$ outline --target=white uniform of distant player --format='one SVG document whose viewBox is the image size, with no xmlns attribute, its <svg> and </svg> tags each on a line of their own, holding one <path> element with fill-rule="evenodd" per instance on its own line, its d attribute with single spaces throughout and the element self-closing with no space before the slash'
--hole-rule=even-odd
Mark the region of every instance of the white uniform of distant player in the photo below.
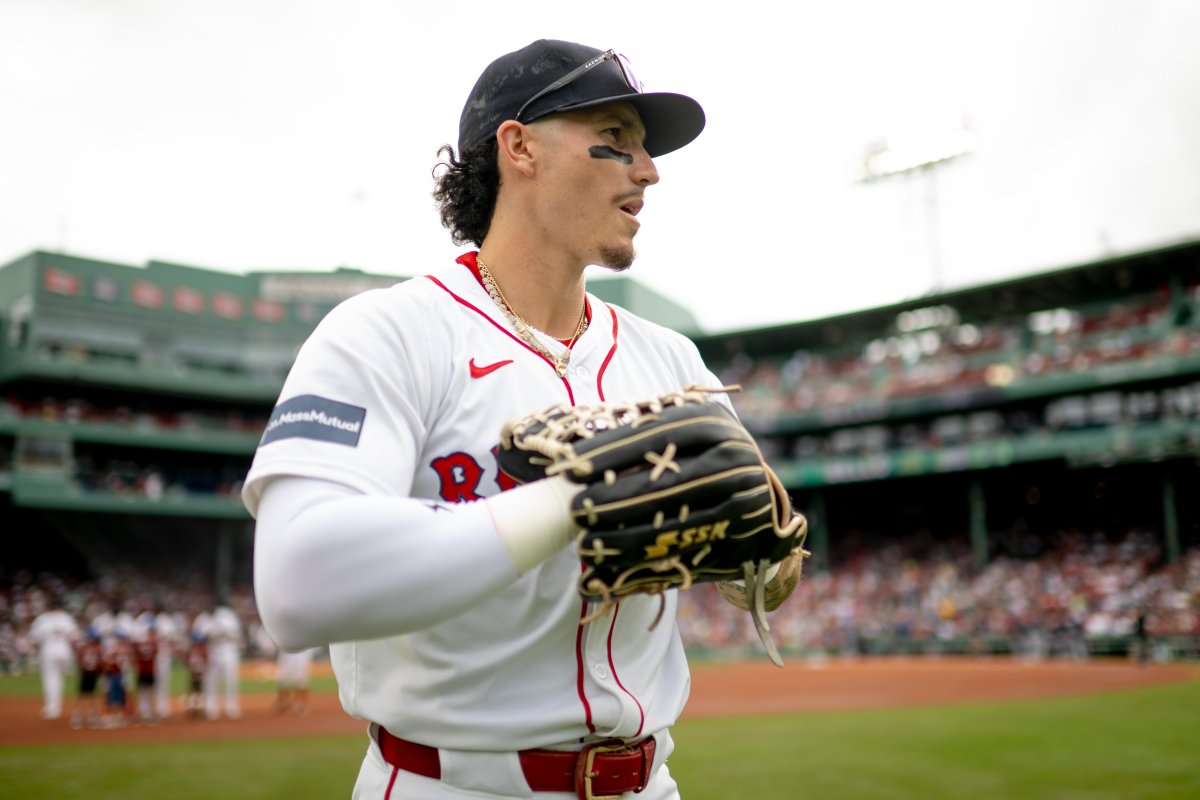
<svg viewBox="0 0 1200 800">
<path fill-rule="evenodd" d="M 301 715 L 308 713 L 308 696 L 313 660 L 320 648 L 313 647 L 294 652 L 280 649 L 276 655 L 278 699 L 277 710 L 283 712 L 290 710 Z"/>
<path fill-rule="evenodd" d="M 136 621 L 129 612 L 122 610 L 106 610 L 97 615 L 91 622 L 91 627 L 97 631 L 105 643 L 109 644 L 117 638 L 128 639 L 133 639 L 136 635 L 138 628 Z"/>
<path fill-rule="evenodd" d="M 442 783 L 493 794 L 527 795 L 515 750 L 543 747 L 573 748 L 608 737 L 656 737 L 655 770 L 673 750 L 668 730 L 682 711 L 690 684 L 684 652 L 675 624 L 676 593 L 667 593 L 664 621 L 649 631 L 659 611 L 659 597 L 630 597 L 611 614 L 579 627 L 588 609 L 576 591 L 580 560 L 569 545 L 515 579 L 512 559 L 499 542 L 485 504 L 444 505 L 496 494 L 502 487 L 493 452 L 503 421 L 559 403 L 590 404 L 602 401 L 636 400 L 691 385 L 720 386 L 688 339 L 589 296 L 590 325 L 574 346 L 567 375 L 561 379 L 547 360 L 523 343 L 467 266 L 455 264 L 397 286 L 358 295 L 328 314 L 298 355 L 248 475 L 243 499 L 254 514 L 266 481 L 284 476 L 279 488 L 298 498 L 327 492 L 427 499 L 440 502 L 384 501 L 393 526 L 412 534 L 411 545 L 386 534 L 345 546 L 380 550 L 355 562 L 355 571 L 319 587 L 322 598 L 340 609 L 331 619 L 354 620 L 358 627 L 341 633 L 362 640 L 330 646 L 342 702 L 349 714 L 382 725 L 394 735 L 441 749 Z M 434 790 L 402 771 L 394 777 L 373 743 L 359 777 L 355 796 L 382 797 L 389 780 L 417 795 Z M 399 569 L 408 576 L 407 602 L 388 605 L 341 598 L 368 584 L 394 581 Z M 272 576 L 270 558 L 256 560 L 257 580 L 280 593 L 310 591 L 304 574 Z M 411 633 L 378 639 L 372 618 L 385 616 Z M 464 598 L 460 572 L 494 586 L 483 596 Z M 332 622 L 324 640 L 344 642 Z M 358 525 L 348 517 L 342 529 L 352 538 Z M 563 344 L 543 338 L 551 353 L 561 352 Z"/>
<path fill-rule="evenodd" d="M 38 653 L 44 701 L 42 716 L 47 719 L 58 719 L 62 713 L 65 677 L 74 669 L 73 642 L 79 638 L 80 633 L 78 625 L 70 613 L 60 608 L 51 608 L 38 615 L 31 624 L 29 636 L 39 647 Z"/>
<path fill-rule="evenodd" d="M 244 641 L 242 627 L 236 613 L 227 606 L 219 605 L 215 609 L 200 613 L 193 622 L 193 633 L 203 636 L 207 643 L 208 659 L 203 681 L 205 713 L 210 720 L 218 719 L 221 711 L 221 700 L 223 696 L 225 715 L 232 720 L 241 718 L 239 682 L 241 651 Z"/>
<path fill-rule="evenodd" d="M 319 648 L 313 647 L 294 652 L 279 649 L 277 656 L 277 680 L 280 686 L 289 689 L 307 689 L 310 682 L 312 663 Z"/>
<path fill-rule="evenodd" d="M 152 628 L 158 637 L 158 647 L 155 663 L 155 712 L 160 719 L 169 718 L 171 711 L 171 675 L 174 656 L 174 651 L 182 645 L 184 626 L 175 616 L 165 611 L 148 610 L 136 618 L 137 636 L 142 636 Z"/>
</svg>

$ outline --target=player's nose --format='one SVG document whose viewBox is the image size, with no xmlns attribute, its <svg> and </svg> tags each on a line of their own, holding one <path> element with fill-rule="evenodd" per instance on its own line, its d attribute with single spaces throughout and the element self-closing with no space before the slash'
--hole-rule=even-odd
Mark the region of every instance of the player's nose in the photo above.
<svg viewBox="0 0 1200 800">
<path fill-rule="evenodd" d="M 642 145 L 634 149 L 634 161 L 632 167 L 634 181 L 643 187 L 653 185 L 659 182 L 659 174 L 652 158 Z"/>
</svg>

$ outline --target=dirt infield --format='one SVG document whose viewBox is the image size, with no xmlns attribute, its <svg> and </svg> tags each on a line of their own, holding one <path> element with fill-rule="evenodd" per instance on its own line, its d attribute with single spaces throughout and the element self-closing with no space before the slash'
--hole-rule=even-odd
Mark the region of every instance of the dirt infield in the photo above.
<svg viewBox="0 0 1200 800">
<path fill-rule="evenodd" d="M 1092 694 L 1195 679 L 1200 672 L 1195 665 L 1155 665 L 1144 668 L 1122 661 L 1020 663 L 1007 659 L 914 658 L 816 662 L 794 661 L 781 670 L 764 661 L 729 664 L 699 664 L 694 667 L 692 693 L 685 717 L 780 713 L 796 713 L 1042 698 L 1075 694 Z M 72 730 L 64 720 L 45 721 L 39 717 L 40 700 L 28 698 L 0 698 L 0 745 L 99 742 L 128 742 L 285 737 L 366 732 L 364 723 L 344 715 L 334 694 L 314 695 L 308 716 L 277 715 L 272 695 L 245 695 L 241 720 L 192 721 L 178 712 L 159 725 L 103 730 Z"/>
<path fill-rule="evenodd" d="M 1029 699 L 1108 692 L 1193 679 L 1200 676 L 1200 668 L 1183 664 L 1157 665 L 1141 668 L 1125 661 L 1057 662 L 1028 663 L 1006 659 L 920 658 L 882 658 L 851 661 L 795 662 L 780 670 L 766 661 L 724 666 L 698 666 L 693 669 L 692 695 L 685 715 L 689 717 L 747 714 L 796 713 Z"/>
</svg>

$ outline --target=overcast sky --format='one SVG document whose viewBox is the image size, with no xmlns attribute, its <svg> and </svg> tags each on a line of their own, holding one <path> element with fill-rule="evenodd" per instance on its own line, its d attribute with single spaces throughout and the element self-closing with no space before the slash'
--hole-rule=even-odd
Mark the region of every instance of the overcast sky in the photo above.
<svg viewBox="0 0 1200 800">
<path fill-rule="evenodd" d="M 695 143 L 657 160 L 662 181 L 648 192 L 632 276 L 686 304 L 710 331 L 808 319 L 920 296 L 934 288 L 978 283 L 1200 236 L 1200 3 L 1193 0 L 904 0 L 588 3 L 364 0 L 0 0 L 0 264 L 38 248 L 133 264 L 158 259 L 224 270 L 330 270 L 343 265 L 386 274 L 421 274 L 458 254 L 432 208 L 430 171 L 440 144 L 454 142 L 465 95 L 490 59 L 542 37 L 567 39 L 625 52 L 647 89 L 689 93 L 705 106 L 709 126 Z M 882 140 L 927 151 L 952 140 L 970 151 L 935 167 L 867 183 L 857 181 L 866 148 Z"/>
</svg>

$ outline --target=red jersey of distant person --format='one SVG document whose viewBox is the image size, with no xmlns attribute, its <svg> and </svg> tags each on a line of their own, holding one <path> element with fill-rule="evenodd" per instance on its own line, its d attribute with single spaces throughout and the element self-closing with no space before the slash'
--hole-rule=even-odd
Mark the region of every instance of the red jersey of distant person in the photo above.
<svg viewBox="0 0 1200 800">
<path fill-rule="evenodd" d="M 83 674 L 99 674 L 102 668 L 103 658 L 100 641 L 90 640 L 82 643 L 77 647 L 76 655 L 80 670 Z"/>
<path fill-rule="evenodd" d="M 101 661 L 101 668 L 103 673 L 108 674 L 114 674 L 123 672 L 127 660 L 125 650 L 118 648 L 104 650 L 102 654 Z"/>
<path fill-rule="evenodd" d="M 148 638 L 141 641 L 136 642 L 134 646 L 134 656 L 139 676 L 151 676 L 155 674 L 155 664 L 158 651 L 158 644 L 154 639 Z"/>
</svg>

